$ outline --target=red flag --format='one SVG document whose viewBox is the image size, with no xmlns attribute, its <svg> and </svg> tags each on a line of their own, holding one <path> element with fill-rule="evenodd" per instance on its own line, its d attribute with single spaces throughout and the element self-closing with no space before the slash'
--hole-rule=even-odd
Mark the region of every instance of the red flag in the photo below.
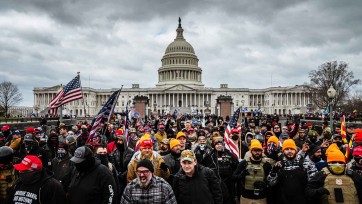
<svg viewBox="0 0 362 204">
<path fill-rule="evenodd" d="M 346 139 L 346 127 L 345 120 L 345 116 L 343 115 L 341 119 L 341 133 L 342 139 Z"/>
</svg>

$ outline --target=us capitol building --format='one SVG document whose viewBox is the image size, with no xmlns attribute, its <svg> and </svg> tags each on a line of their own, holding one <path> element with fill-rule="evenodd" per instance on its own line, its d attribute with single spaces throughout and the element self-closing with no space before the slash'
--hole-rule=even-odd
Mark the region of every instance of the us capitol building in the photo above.
<svg viewBox="0 0 362 204">
<path fill-rule="evenodd" d="M 306 105 L 310 103 L 308 90 L 304 86 L 299 85 L 284 87 L 273 87 L 262 89 L 236 88 L 229 88 L 227 84 L 220 84 L 220 88 L 215 88 L 205 87 L 202 81 L 202 69 L 198 64 L 199 60 L 192 45 L 186 41 L 183 35 L 184 30 L 181 25 L 181 19 L 176 30 L 177 35 L 173 42 L 168 45 L 164 54 L 161 60 L 162 64 L 158 71 L 158 82 L 155 87 L 149 88 L 141 88 L 138 84 L 134 84 L 129 88 L 123 88 L 114 111 L 119 112 L 125 111 L 127 103 L 134 104 L 135 101 L 140 99 L 146 101 L 141 111 L 135 106 L 136 111 L 142 112 L 140 115 L 154 113 L 172 113 L 176 107 L 179 112 L 225 115 L 231 115 L 233 111 L 240 107 L 246 108 L 250 111 L 257 109 L 265 113 L 271 114 L 275 113 L 280 114 L 297 114 L 303 111 Z M 87 87 L 83 87 L 84 100 L 74 101 L 63 106 L 63 113 L 77 115 L 96 115 L 117 88 L 107 89 L 98 89 Z M 35 87 L 33 91 L 34 95 L 34 109 L 36 113 L 39 113 L 47 107 L 51 99 L 54 98 L 60 86 L 52 87 Z"/>
</svg>

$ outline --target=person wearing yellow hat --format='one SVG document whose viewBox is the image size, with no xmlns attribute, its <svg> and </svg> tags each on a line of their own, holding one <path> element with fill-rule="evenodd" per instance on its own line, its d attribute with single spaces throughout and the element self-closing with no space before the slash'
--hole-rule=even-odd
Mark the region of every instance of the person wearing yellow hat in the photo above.
<svg viewBox="0 0 362 204">
<path fill-rule="evenodd" d="M 186 149 L 186 142 L 187 142 L 185 133 L 181 131 L 177 133 L 176 137 L 177 141 L 178 139 L 180 143 L 180 147 L 181 151 L 182 151 Z"/>
<path fill-rule="evenodd" d="M 170 153 L 163 157 L 164 160 L 167 166 L 169 167 L 170 171 L 170 176 L 168 180 L 171 185 L 173 182 L 173 178 L 175 174 L 179 171 L 180 167 L 180 157 L 181 155 L 180 144 L 179 140 L 172 138 L 171 137 L 169 144 L 170 142 Z"/>
<path fill-rule="evenodd" d="M 279 147 L 279 139 L 274 135 L 272 135 L 268 138 L 265 149 L 264 150 L 264 154 L 267 158 L 269 163 L 272 165 L 274 165 L 278 160 L 279 162 L 279 158 L 281 155 Z M 268 134 L 273 133 L 271 132 L 267 132 Z"/>
<path fill-rule="evenodd" d="M 268 185 L 274 187 L 278 194 L 272 197 L 274 198 L 276 203 L 307 203 L 306 197 L 304 193 L 304 189 L 306 188 L 308 180 L 308 175 L 306 171 L 303 166 L 303 160 L 300 155 L 297 154 L 297 147 L 293 139 L 285 139 L 282 145 L 282 151 L 281 160 L 275 163 L 272 169 L 267 178 Z"/>
<path fill-rule="evenodd" d="M 237 168 L 233 174 L 233 178 L 240 182 L 241 190 L 240 203 L 266 203 L 266 198 L 268 190 L 266 183 L 267 176 L 272 168 L 271 164 L 264 158 L 262 158 L 262 154 L 263 150 L 262 146 L 258 139 L 251 140 L 250 150 L 251 156 L 243 160 L 238 164 Z"/>
<path fill-rule="evenodd" d="M 354 204 L 361 203 L 362 194 L 361 190 L 361 186 L 362 178 L 358 173 L 352 171 L 348 172 L 345 171 L 346 159 L 343 153 L 339 150 L 337 146 L 331 146 L 333 147 L 328 149 L 327 158 L 328 167 L 323 168 L 322 171 L 319 172 L 310 180 L 306 189 L 306 194 L 309 200 L 312 201 L 322 203 L 349 203 Z"/>
</svg>

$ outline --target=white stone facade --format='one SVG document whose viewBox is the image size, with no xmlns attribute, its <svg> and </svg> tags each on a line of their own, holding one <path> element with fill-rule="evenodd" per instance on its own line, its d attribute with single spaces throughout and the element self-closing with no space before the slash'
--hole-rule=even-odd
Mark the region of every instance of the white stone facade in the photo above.
<svg viewBox="0 0 362 204">
<path fill-rule="evenodd" d="M 232 97 L 234 111 L 238 106 L 246 107 L 250 110 L 259 109 L 264 113 L 291 114 L 296 114 L 301 112 L 306 105 L 310 103 L 308 90 L 304 86 L 276 87 L 261 89 L 235 88 L 228 88 L 228 84 L 221 84 L 219 88 L 212 88 L 204 87 L 202 80 L 202 70 L 198 65 L 199 60 L 195 54 L 194 48 L 184 39 L 180 19 L 179 25 L 176 30 L 177 35 L 174 41 L 168 46 L 162 59 L 162 64 L 158 71 L 158 82 L 154 88 L 142 88 L 137 84 L 133 84 L 132 88 L 123 88 L 114 111 L 119 112 L 125 111 L 128 100 L 132 103 L 134 97 L 138 95 L 148 96 L 149 102 L 146 109 L 146 113 L 156 112 L 160 113 L 165 112 L 172 112 L 176 107 L 182 112 L 194 112 L 205 113 L 205 111 L 215 114 L 220 114 L 220 109 L 216 99 L 222 95 Z M 63 106 L 63 113 L 69 114 L 82 115 L 86 113 L 92 116 L 98 113 L 98 112 L 116 89 L 96 89 L 87 87 L 83 87 L 84 99 L 72 102 Z M 52 98 L 54 98 L 59 87 L 54 87 L 34 88 L 34 107 L 40 111 L 46 108 Z"/>
</svg>

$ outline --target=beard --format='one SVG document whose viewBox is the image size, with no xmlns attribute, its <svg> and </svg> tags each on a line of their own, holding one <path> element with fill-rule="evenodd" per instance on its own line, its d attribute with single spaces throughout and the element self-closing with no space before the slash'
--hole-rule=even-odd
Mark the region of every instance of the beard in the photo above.
<svg viewBox="0 0 362 204">
<path fill-rule="evenodd" d="M 288 160 L 292 160 L 295 159 L 297 154 L 295 153 L 287 153 L 289 154 L 285 154 L 285 156 Z"/>
<path fill-rule="evenodd" d="M 262 156 L 262 154 L 256 155 L 252 154 L 252 156 L 253 160 L 257 161 L 261 160 Z"/>
<path fill-rule="evenodd" d="M 140 176 L 139 178 L 138 176 L 138 181 L 142 189 L 143 188 L 147 188 L 149 185 L 151 181 L 151 178 L 149 179 L 148 180 L 146 176 Z"/>
</svg>

